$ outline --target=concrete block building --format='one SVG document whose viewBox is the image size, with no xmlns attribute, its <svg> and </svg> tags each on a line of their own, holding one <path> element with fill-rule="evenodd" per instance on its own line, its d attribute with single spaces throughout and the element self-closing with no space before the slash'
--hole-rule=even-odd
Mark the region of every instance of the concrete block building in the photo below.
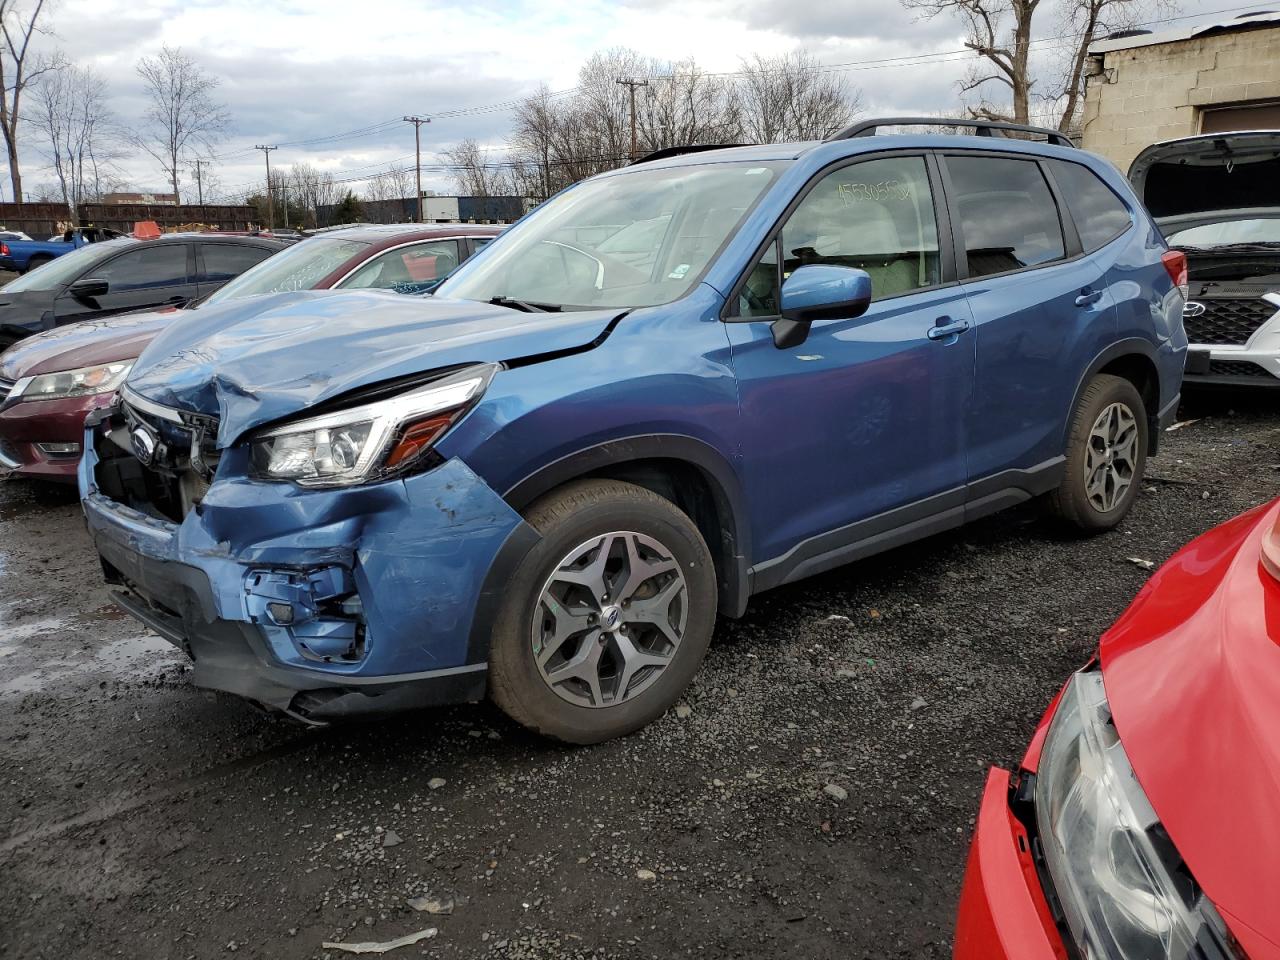
<svg viewBox="0 0 1280 960">
<path fill-rule="evenodd" d="M 1107 157 L 1124 170 L 1143 148 L 1158 141 L 1228 130 L 1280 129 L 1280 12 L 1249 14 L 1221 22 L 1165 31 L 1134 31 L 1094 43 L 1089 50 L 1090 59 L 1082 131 L 1083 147 Z"/>
</svg>

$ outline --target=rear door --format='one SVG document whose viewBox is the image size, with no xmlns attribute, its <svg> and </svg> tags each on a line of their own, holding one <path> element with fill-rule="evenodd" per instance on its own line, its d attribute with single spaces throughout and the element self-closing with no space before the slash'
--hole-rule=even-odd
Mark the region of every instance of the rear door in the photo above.
<svg viewBox="0 0 1280 960">
<path fill-rule="evenodd" d="M 955 231 L 957 263 L 976 323 L 976 370 L 974 402 L 965 410 L 971 505 L 1003 505 L 1010 486 L 1035 494 L 1057 483 L 1064 450 L 1065 431 L 1078 383 L 1090 361 L 1115 339 L 1115 309 L 1101 257 L 1084 255 L 1060 190 L 1039 159 L 1019 154 L 967 151 L 944 155 L 950 210 Z"/>
<path fill-rule="evenodd" d="M 271 256 L 277 250 L 246 243 L 202 241 L 196 245 L 198 296 L 203 297 L 213 292 L 232 279 Z"/>
<path fill-rule="evenodd" d="M 194 259 L 194 244 L 187 242 L 145 242 L 96 265 L 76 279 L 80 280 L 95 279 L 107 281 L 107 292 L 98 297 L 77 297 L 68 292 L 60 293 L 55 302 L 55 316 L 58 324 L 114 314 L 168 306 L 181 306 L 197 296 Z"/>
</svg>

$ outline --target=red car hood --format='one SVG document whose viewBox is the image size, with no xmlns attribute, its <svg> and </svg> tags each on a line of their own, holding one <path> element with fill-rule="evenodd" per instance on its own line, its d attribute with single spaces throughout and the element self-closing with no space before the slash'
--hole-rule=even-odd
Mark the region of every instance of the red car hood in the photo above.
<svg viewBox="0 0 1280 960">
<path fill-rule="evenodd" d="M 1102 638 L 1100 650 L 1104 682 L 1117 730 L 1140 783 L 1178 851 L 1251 957 L 1280 957 L 1280 773 L 1280 583 L 1261 564 L 1262 547 L 1280 517 L 1280 500 L 1242 515 L 1190 543 L 1154 575 L 1125 614 Z"/>
<path fill-rule="evenodd" d="M 73 369 L 124 360 L 135 360 L 150 340 L 184 312 L 171 308 L 166 310 L 113 317 L 68 324 L 22 340 L 0 356 L 0 378 L 14 380 L 29 376 Z"/>
</svg>

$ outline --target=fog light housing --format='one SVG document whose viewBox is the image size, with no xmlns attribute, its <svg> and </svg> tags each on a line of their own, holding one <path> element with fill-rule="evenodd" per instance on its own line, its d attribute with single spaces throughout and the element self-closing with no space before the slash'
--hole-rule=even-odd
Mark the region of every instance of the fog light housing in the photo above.
<svg viewBox="0 0 1280 960">
<path fill-rule="evenodd" d="M 291 604 L 283 602 L 269 602 L 266 606 L 269 615 L 273 622 L 279 625 L 288 625 L 294 623 L 294 610 Z"/>
</svg>

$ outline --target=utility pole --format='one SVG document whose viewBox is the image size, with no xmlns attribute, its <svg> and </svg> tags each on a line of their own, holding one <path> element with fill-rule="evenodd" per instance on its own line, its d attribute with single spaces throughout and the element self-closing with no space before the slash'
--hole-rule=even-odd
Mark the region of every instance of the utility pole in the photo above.
<svg viewBox="0 0 1280 960">
<path fill-rule="evenodd" d="M 417 116 L 405 116 L 402 120 L 413 124 L 415 128 L 415 158 L 417 201 L 417 221 L 420 223 L 424 222 L 424 205 L 421 181 L 421 155 L 420 132 L 422 124 L 430 122 L 430 118 L 424 118 Z"/>
<path fill-rule="evenodd" d="M 615 83 L 629 87 L 630 103 L 630 119 L 631 151 L 630 156 L 633 161 L 637 159 L 638 149 L 636 119 L 636 88 L 642 86 L 647 87 L 649 83 L 648 79 L 620 78 Z"/>
<path fill-rule="evenodd" d="M 202 168 L 203 164 L 209 162 L 198 158 L 193 161 L 195 168 L 198 190 L 198 204 L 203 208 Z"/>
<path fill-rule="evenodd" d="M 269 153 L 278 148 L 274 145 L 255 145 L 255 149 L 263 150 L 266 163 L 268 226 L 269 231 L 274 228 L 274 216 L 271 185 Z"/>
</svg>

